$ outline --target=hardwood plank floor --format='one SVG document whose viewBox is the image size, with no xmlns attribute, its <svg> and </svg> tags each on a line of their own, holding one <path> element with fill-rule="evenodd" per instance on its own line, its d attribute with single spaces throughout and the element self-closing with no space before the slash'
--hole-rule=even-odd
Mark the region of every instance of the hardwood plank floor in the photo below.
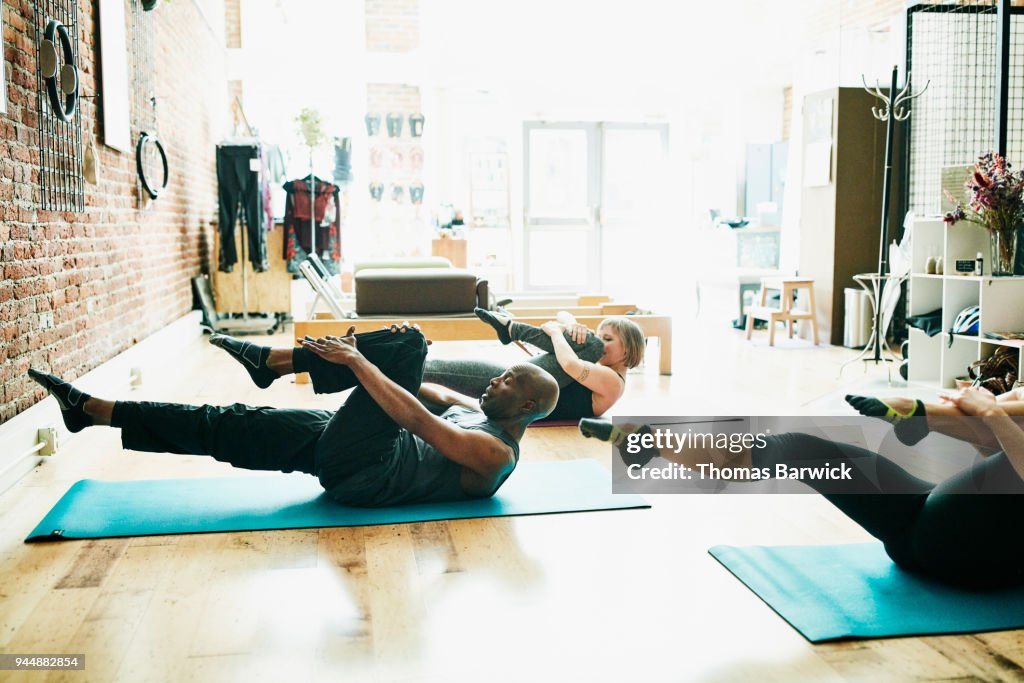
<svg viewBox="0 0 1024 683">
<path fill-rule="evenodd" d="M 811 645 L 706 554 L 712 544 L 854 543 L 868 537 L 819 496 L 650 496 L 653 509 L 373 527 L 193 535 L 26 545 L 21 540 L 72 483 L 80 478 L 123 479 L 224 476 L 238 472 L 209 458 L 124 452 L 115 430 L 90 429 L 63 445 L 60 452 L 0 497 L 0 651 L 87 654 L 86 672 L 17 673 L 3 680 L 174 681 L 355 681 L 568 680 L 707 681 L 1024 680 L 1024 631 Z M 632 373 L 618 414 L 795 414 L 839 405 L 842 388 L 866 383 L 878 386 L 885 370 L 849 368 L 845 380 L 838 376 L 839 363 L 854 352 L 784 339 L 772 350 L 762 338 L 746 343 L 739 332 L 684 334 L 679 328 L 673 377 L 658 377 L 656 362 Z M 242 369 L 220 351 L 198 340 L 131 392 L 114 386 L 112 398 L 334 408 L 339 397 L 312 395 L 311 388 L 280 381 L 264 392 L 252 387 Z M 592 457 L 608 466 L 611 450 L 567 428 L 530 429 L 521 449 L 523 461 Z M 444 357 L 478 353 L 518 360 L 521 351 L 477 342 L 435 345 L 431 353 Z"/>
</svg>

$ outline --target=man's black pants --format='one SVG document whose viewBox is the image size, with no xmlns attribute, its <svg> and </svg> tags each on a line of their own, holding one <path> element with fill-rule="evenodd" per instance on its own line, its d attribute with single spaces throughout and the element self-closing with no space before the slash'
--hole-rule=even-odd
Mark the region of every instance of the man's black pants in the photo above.
<svg viewBox="0 0 1024 683">
<path fill-rule="evenodd" d="M 225 406 L 198 406 L 150 402 L 116 402 L 111 425 L 122 429 L 122 445 L 129 450 L 206 455 L 244 469 L 311 473 L 319 478 L 326 491 L 343 502 L 358 504 L 372 498 L 377 467 L 393 455 L 401 428 L 373 399 L 348 367 L 329 363 L 304 348 L 296 348 L 293 357 L 294 372 L 310 372 L 316 393 L 333 393 L 356 387 L 339 411 L 284 409 L 236 404 Z M 421 382 L 427 345 L 421 333 L 411 330 L 401 334 L 383 330 L 357 335 L 357 349 L 393 381 L 415 396 Z"/>
</svg>

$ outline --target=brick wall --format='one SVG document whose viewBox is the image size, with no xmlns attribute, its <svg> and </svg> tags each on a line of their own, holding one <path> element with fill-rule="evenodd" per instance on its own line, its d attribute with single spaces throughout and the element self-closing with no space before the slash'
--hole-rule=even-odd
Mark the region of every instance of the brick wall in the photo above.
<svg viewBox="0 0 1024 683">
<path fill-rule="evenodd" d="M 370 52 L 409 52 L 419 47 L 419 0 L 365 0 L 366 50 Z"/>
<path fill-rule="evenodd" d="M 369 152 L 368 179 L 370 183 L 381 183 L 384 187 L 383 197 L 378 201 L 371 201 L 371 209 L 368 217 L 370 229 L 361 235 L 349 234 L 346 246 L 361 259 L 388 258 L 399 256 L 423 256 L 428 242 L 428 233 L 424 232 L 424 204 L 416 205 L 411 202 L 410 186 L 424 182 L 422 162 L 424 158 L 423 138 L 412 138 L 408 115 L 422 111 L 420 88 L 411 85 L 388 83 L 367 83 L 367 111 L 379 114 L 381 118 L 379 134 L 368 138 Z M 402 115 L 401 136 L 392 138 L 388 135 L 386 119 L 390 112 Z M 367 192 L 366 185 L 357 183 L 353 191 Z M 430 120 L 424 125 L 424 134 L 429 134 Z M 425 198 L 433 188 L 425 187 Z"/>
<path fill-rule="evenodd" d="M 409 186 L 423 182 L 422 162 L 424 157 L 423 139 L 411 137 L 408 115 L 423 111 L 419 86 L 401 83 L 366 83 L 366 111 L 381 115 L 380 132 L 368 139 L 369 166 L 367 175 L 370 183 L 381 183 L 384 187 L 384 195 L 378 202 L 372 201 L 368 218 L 370 229 L 359 234 L 347 234 L 345 247 L 363 259 L 424 255 L 429 233 L 424 231 L 423 205 L 411 204 Z M 364 0 L 366 47 L 367 53 L 407 53 L 419 48 L 419 0 Z M 386 119 L 389 112 L 403 115 L 402 136 L 394 138 L 388 136 Z M 366 192 L 366 185 L 358 184 L 352 190 Z M 429 120 L 423 131 L 431 130 Z M 425 196 L 433 189 L 426 186 Z"/>
<path fill-rule="evenodd" d="M 225 43 L 227 48 L 242 48 L 241 21 L 240 0 L 225 0 Z"/>
<path fill-rule="evenodd" d="M 4 53 L 8 76 L 8 114 L 0 117 L 0 400 L 0 423 L 46 396 L 25 374 L 29 366 L 47 369 L 74 380 L 191 309 L 190 278 L 209 268 L 210 221 L 216 213 L 215 143 L 222 133 L 226 109 L 222 36 L 216 35 L 192 1 L 164 3 L 151 15 L 154 62 L 153 82 L 158 91 L 157 130 L 167 151 L 172 176 L 168 187 L 155 203 L 139 201 L 133 153 L 121 153 L 102 145 L 101 122 L 97 122 L 97 99 L 80 100 L 84 142 L 94 138 L 99 152 L 100 184 L 84 186 L 86 210 L 78 214 L 39 210 L 35 32 L 36 19 L 31 0 L 8 0 L 3 3 Z M 98 90 L 97 3 L 79 0 L 80 92 L 89 96 Z"/>
</svg>

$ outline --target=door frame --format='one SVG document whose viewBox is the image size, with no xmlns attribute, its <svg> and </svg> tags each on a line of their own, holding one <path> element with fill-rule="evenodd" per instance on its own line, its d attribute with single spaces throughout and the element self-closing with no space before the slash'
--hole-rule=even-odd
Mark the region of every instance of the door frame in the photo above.
<svg viewBox="0 0 1024 683">
<path fill-rule="evenodd" d="M 586 259 L 587 281 L 579 284 L 581 291 L 598 289 L 600 285 L 601 239 L 598 216 L 600 207 L 602 150 L 601 137 L 601 124 L 597 122 L 573 121 L 540 121 L 524 121 L 523 136 L 523 271 L 525 288 L 530 291 L 564 291 L 567 285 L 539 286 L 531 281 L 529 258 L 531 253 L 531 235 L 540 225 L 545 230 L 559 230 L 583 232 L 587 235 Z M 587 138 L 587 205 L 585 215 L 579 218 L 560 218 L 532 215 L 530 196 L 530 134 L 536 130 L 583 130 Z"/>
</svg>

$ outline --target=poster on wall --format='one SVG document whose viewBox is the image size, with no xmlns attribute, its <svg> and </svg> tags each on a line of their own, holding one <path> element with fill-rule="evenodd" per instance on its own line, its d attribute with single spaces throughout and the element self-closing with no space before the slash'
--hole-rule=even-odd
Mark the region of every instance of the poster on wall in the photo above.
<svg viewBox="0 0 1024 683">
<path fill-rule="evenodd" d="M 132 148 L 130 121 L 125 4 L 124 0 L 99 0 L 101 84 L 104 144 L 122 152 L 130 152 Z"/>
<path fill-rule="evenodd" d="M 6 114 L 7 110 L 6 70 L 6 60 L 2 57 L 7 53 L 3 42 L 3 1 L 0 0 L 0 114 Z"/>
</svg>

